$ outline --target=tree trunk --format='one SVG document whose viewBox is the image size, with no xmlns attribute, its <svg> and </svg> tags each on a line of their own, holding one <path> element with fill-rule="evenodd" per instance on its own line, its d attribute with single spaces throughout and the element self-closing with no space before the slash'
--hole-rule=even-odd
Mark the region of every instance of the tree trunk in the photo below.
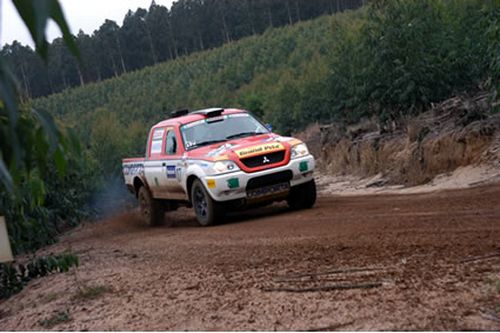
<svg viewBox="0 0 500 333">
<path fill-rule="evenodd" d="M 286 0 L 286 6 L 288 17 L 289 23 L 290 25 L 294 23 L 293 22 L 291 15 L 291 12 L 289 4 L 289 0 Z"/>
<path fill-rule="evenodd" d="M 268 13 L 269 25 L 271 28 L 275 26 L 273 24 L 272 11 L 270 5 L 269 5 L 268 9 Z"/>
<path fill-rule="evenodd" d="M 198 38 L 199 42 L 200 50 L 204 50 L 204 46 L 202 36 L 200 31 L 198 31 Z"/>
<path fill-rule="evenodd" d="M 295 0 L 296 11 L 297 15 L 297 20 L 300 21 L 301 21 L 300 8 L 299 4 L 299 0 Z"/>
<path fill-rule="evenodd" d="M 231 42 L 230 36 L 227 28 L 226 19 L 224 14 L 222 14 L 223 31 L 223 33 L 225 36 L 226 42 L 229 43 Z"/>
<path fill-rule="evenodd" d="M 109 55 L 112 65 L 112 67 L 114 74 L 115 77 L 118 77 L 118 73 L 117 71 L 116 64 L 112 55 L 111 54 L 110 52 Z"/>
<path fill-rule="evenodd" d="M 167 20 L 168 31 L 168 35 L 173 47 L 175 58 L 177 58 L 179 57 L 177 48 L 177 44 L 175 38 L 174 32 L 172 28 L 170 20 Z"/>
<path fill-rule="evenodd" d="M 50 74 L 47 70 L 47 76 L 49 84 L 50 94 L 54 94 L 54 90 L 53 85 Z"/>
<path fill-rule="evenodd" d="M 148 38 L 151 54 L 153 62 L 153 64 L 156 64 L 157 62 L 154 46 L 151 34 L 148 26 L 146 22 L 144 21 L 143 21 L 146 32 L 146 34 Z"/>
<path fill-rule="evenodd" d="M 77 66 L 77 70 L 79 77 L 80 81 L 80 85 L 83 86 L 85 85 L 83 77 L 79 63 Z"/>
<path fill-rule="evenodd" d="M 172 49 L 169 43 L 167 47 L 168 49 L 169 55 L 169 59 L 173 59 L 173 54 Z"/>
<path fill-rule="evenodd" d="M 115 36 L 117 44 L 120 60 L 122 69 L 122 73 L 126 73 L 127 71 L 124 60 L 122 54 L 120 41 L 118 36 Z"/>
<path fill-rule="evenodd" d="M 61 71 L 61 76 L 64 90 L 65 89 L 67 89 L 68 85 L 67 87 L 67 83 L 64 73 L 64 71 Z"/>
<path fill-rule="evenodd" d="M 247 16 L 249 20 L 251 27 L 252 35 L 254 35 L 256 34 L 254 22 L 253 21 L 252 8 L 251 4 L 249 0 L 246 1 L 247 7 L 247 11 L 248 15 Z"/>
<path fill-rule="evenodd" d="M 31 97 L 30 87 L 29 82 L 27 79 L 25 68 L 24 64 L 21 64 L 21 71 L 23 79 L 24 88 L 25 90 L 26 96 Z"/>
</svg>

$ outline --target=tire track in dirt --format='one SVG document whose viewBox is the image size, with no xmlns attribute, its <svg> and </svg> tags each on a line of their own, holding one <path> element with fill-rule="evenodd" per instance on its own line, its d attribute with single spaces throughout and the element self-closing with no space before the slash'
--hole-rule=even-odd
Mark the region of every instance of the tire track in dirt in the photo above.
<svg viewBox="0 0 500 333">
<path fill-rule="evenodd" d="M 291 213 L 281 204 L 231 216 L 227 222 L 211 228 L 198 228 L 191 210 L 183 209 L 166 215 L 175 221 L 172 227 L 161 226 L 150 229 L 141 225 L 134 213 L 125 213 L 99 223 L 89 223 L 70 232 L 57 244 L 43 251 L 58 252 L 70 247 L 81 257 L 81 267 L 69 273 L 52 275 L 32 282 L 19 294 L 0 304 L 0 328 L 7 330 L 23 330 L 42 329 L 39 322 L 61 311 L 69 312 L 70 320 L 56 324 L 53 329 L 70 330 L 177 330 L 193 329 L 216 330 L 380 330 L 431 330 L 500 329 L 499 323 L 492 319 L 500 310 L 500 297 L 496 285 L 500 279 L 500 257 L 492 255 L 500 251 L 500 184 L 467 189 L 407 195 L 376 195 L 320 198 L 314 209 Z M 105 286 L 109 291 L 91 299 L 75 299 L 78 290 L 89 286 Z"/>
</svg>

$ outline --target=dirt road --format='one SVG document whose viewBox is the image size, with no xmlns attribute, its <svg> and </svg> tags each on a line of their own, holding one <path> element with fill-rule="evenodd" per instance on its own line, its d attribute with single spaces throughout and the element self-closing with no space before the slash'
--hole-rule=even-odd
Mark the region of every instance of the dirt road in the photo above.
<svg viewBox="0 0 500 333">
<path fill-rule="evenodd" d="M 64 330 L 254 330 L 429 330 L 500 329 L 500 292 L 500 184 L 483 187 L 427 194 L 324 197 L 319 199 L 314 209 L 289 213 L 284 205 L 277 205 L 232 218 L 225 224 L 209 228 L 197 227 L 190 210 L 180 210 L 166 216 L 175 220 L 174 226 L 149 229 L 140 225 L 132 212 L 96 224 L 87 224 L 72 232 L 46 251 L 60 252 L 69 247 L 81 256 L 81 267 L 76 271 L 35 280 L 19 294 L 0 304 L 0 330 L 29 330 L 47 327 Z"/>
</svg>

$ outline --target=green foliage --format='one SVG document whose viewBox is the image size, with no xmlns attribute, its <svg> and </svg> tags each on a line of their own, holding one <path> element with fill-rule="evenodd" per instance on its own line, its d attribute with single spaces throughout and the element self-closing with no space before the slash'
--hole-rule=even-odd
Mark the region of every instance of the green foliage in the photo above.
<svg viewBox="0 0 500 333">
<path fill-rule="evenodd" d="M 11 173 L 17 185 L 14 191 L 0 191 L 0 215 L 5 215 L 10 239 L 14 253 L 18 253 L 35 250 L 44 245 L 53 243 L 57 235 L 67 227 L 76 225 L 78 221 L 87 215 L 89 211 L 87 204 L 95 186 L 91 165 L 82 150 L 78 140 L 73 132 L 69 130 L 65 133 L 60 131 L 47 115 L 42 113 L 24 112 L 20 117 L 16 129 L 22 143 L 25 148 L 23 152 L 23 167 L 12 169 Z M 9 157 L 12 153 L 7 145 L 3 151 L 3 156 Z M 8 133 L 2 132 L 0 126 L 0 137 L 8 142 Z"/>
<path fill-rule="evenodd" d="M 486 33 L 494 25 L 492 12 L 499 9 L 495 1 L 465 0 L 461 1 L 429 0 L 425 1 L 415 0 L 393 0 L 370 6 L 363 24 L 355 26 L 356 32 L 350 27 L 340 35 L 332 59 L 332 73 L 330 80 L 334 109 L 343 113 L 346 119 L 354 121 L 363 116 L 378 115 L 382 120 L 395 119 L 401 114 L 417 113 L 433 102 L 437 102 L 464 91 L 478 89 L 490 74 L 492 53 L 489 49 L 492 45 L 498 45 L 498 36 L 492 37 Z"/>
<path fill-rule="evenodd" d="M 26 96 L 35 98 L 64 90 L 68 88 L 100 81 L 164 61 L 171 60 L 199 51 L 212 49 L 247 36 L 261 34 L 270 28 L 283 26 L 329 14 L 359 7 L 363 4 L 363 0 L 336 0 L 336 7 L 331 0 L 261 0 L 227 1 L 176 0 L 170 8 L 152 2 L 148 9 L 138 8 L 134 11 L 130 10 L 120 22 L 124 22 L 120 27 L 115 21 L 107 20 L 93 33 L 89 35 L 80 30 L 74 40 L 66 35 L 67 28 L 56 0 L 15 0 L 14 3 L 28 15 L 26 20 L 38 48 L 46 57 L 48 53 L 48 67 L 36 57 L 30 47 L 21 45 L 15 41 L 10 45 L 5 45 L 0 51 L 12 62 L 14 70 L 21 82 L 23 92 Z M 48 45 L 44 38 L 44 21 L 30 20 L 34 12 L 43 17 L 50 15 L 59 23 L 65 34 Z M 82 61 L 78 62 L 72 59 L 70 50 L 75 50 L 75 41 L 81 53 Z"/>
<path fill-rule="evenodd" d="M 0 215 L 5 215 L 10 239 L 14 253 L 33 251 L 42 246 L 51 243 L 64 227 L 75 225 L 79 219 L 83 217 L 86 210 L 85 205 L 93 185 L 89 163 L 81 148 L 79 140 L 71 130 L 61 130 L 47 112 L 28 109 L 25 105 L 21 105 L 20 93 L 16 78 L 6 63 L 5 52 L 0 57 Z M 76 45 L 70 33 L 59 4 L 57 0 L 13 0 L 14 4 L 32 36 L 36 46 L 36 52 L 47 61 L 47 42 L 45 36 L 45 28 L 51 18 L 61 28 L 64 42 L 73 55 L 79 56 Z"/>
<path fill-rule="evenodd" d="M 327 64 L 329 46 L 332 42 L 330 23 L 334 18 L 324 17 L 314 21 L 302 23 L 288 28 L 269 30 L 260 37 L 249 37 L 241 41 L 212 50 L 203 52 L 121 76 L 115 79 L 67 91 L 34 101 L 34 107 L 49 111 L 69 127 L 74 127 L 85 146 L 102 156 L 115 149 L 110 156 L 112 163 L 99 159 L 99 165 L 119 165 L 116 155 L 124 157 L 130 154 L 143 154 L 147 131 L 155 122 L 165 119 L 170 111 L 187 106 L 193 109 L 212 105 L 243 106 L 271 121 L 275 110 L 274 91 L 285 84 L 286 80 L 295 81 L 289 83 L 299 85 L 298 89 L 304 94 L 325 84 L 323 79 L 329 72 Z M 324 88 L 315 99 L 316 106 L 327 93 Z M 302 85 L 304 76 L 312 79 L 311 85 Z M 306 102 L 313 104 L 313 97 Z M 105 136 L 106 131 L 114 134 Z M 121 146 L 125 140 L 129 142 Z"/>
<path fill-rule="evenodd" d="M 14 185 L 10 172 L 25 167 L 30 168 L 30 155 L 25 152 L 31 148 L 22 135 L 22 129 L 23 123 L 18 124 L 20 116 L 19 107 L 20 102 L 16 77 L 7 65 L 5 55 L 0 56 L 0 135 L 2 139 L 0 143 L 0 181 L 7 190 L 12 191 Z M 30 32 L 35 43 L 37 52 L 42 58 L 47 59 L 47 42 L 45 36 L 45 29 L 49 20 L 53 19 L 63 32 L 63 38 L 73 53 L 78 56 L 78 51 L 69 31 L 59 4 L 57 0 L 42 0 L 38 1 L 28 0 L 14 0 L 14 4 Z M 35 112 L 40 124 L 44 127 L 45 133 L 50 137 L 51 151 L 61 162 L 60 153 L 54 150 L 56 132 L 48 114 Z M 36 162 L 44 164 L 50 155 L 39 156 Z"/>
<path fill-rule="evenodd" d="M 59 311 L 50 317 L 46 319 L 40 320 L 39 323 L 42 327 L 46 329 L 50 329 L 59 324 L 62 323 L 71 321 L 71 317 L 68 310 L 62 310 L 64 311 Z"/>
<path fill-rule="evenodd" d="M 92 300 L 98 298 L 103 295 L 103 294 L 112 292 L 112 289 L 110 287 L 103 285 L 94 285 L 90 286 L 86 286 L 79 290 L 78 291 L 73 297 L 77 300 Z"/>
<path fill-rule="evenodd" d="M 74 129 L 86 150 L 91 168 L 104 177 L 120 174 L 120 158 L 144 154 L 146 135 L 151 125 L 167 117 L 169 111 L 185 107 L 192 109 L 210 106 L 233 106 L 246 108 L 260 115 L 282 133 L 290 133 L 301 129 L 311 122 L 355 122 L 364 117 L 377 117 L 383 122 L 410 114 L 416 114 L 430 105 L 460 93 L 488 88 L 498 90 L 500 58 L 499 7 L 498 1 L 464 0 L 457 1 L 439 0 L 388 0 L 376 1 L 364 8 L 264 32 L 261 36 L 248 37 L 215 49 L 201 52 L 119 76 L 119 77 L 35 100 L 33 105 L 54 115 L 66 126 Z M 32 195 L 52 192 L 46 187 L 39 186 L 28 178 Z M 110 23 L 106 29 L 109 39 L 116 27 Z"/>
<path fill-rule="evenodd" d="M 45 59 L 47 59 L 48 53 L 48 44 L 45 33 L 48 21 L 51 19 L 58 25 L 63 35 L 63 38 L 66 44 L 73 54 L 77 56 L 79 55 L 79 51 L 71 34 L 60 5 L 57 0 L 38 0 L 34 1 L 30 0 L 13 0 L 13 3 L 27 27 L 31 35 L 38 53 Z"/>
<path fill-rule="evenodd" d="M 52 112 L 70 126 L 75 126 L 85 145 L 93 148 L 95 157 L 106 173 L 118 163 L 119 157 L 144 153 L 145 138 L 144 134 L 151 125 L 167 116 L 167 111 L 184 107 L 197 108 L 216 105 L 244 107 L 262 116 L 284 134 L 298 130 L 313 122 L 355 122 L 365 116 L 377 116 L 383 121 L 393 119 L 403 114 L 418 113 L 429 105 L 461 92 L 483 88 L 485 84 L 493 87 L 498 75 L 499 34 L 498 29 L 498 6 L 493 1 L 465 0 L 458 1 L 436 0 L 416 1 L 391 0 L 381 1 L 362 9 L 326 17 L 284 28 L 269 30 L 259 37 L 249 37 L 214 50 L 202 52 L 122 76 L 102 83 L 68 91 L 35 101 L 35 106 Z M 132 120 L 141 131 L 134 132 L 134 139 L 129 139 Z M 107 143 L 104 133 L 106 127 L 113 134 Z M 120 135 L 130 141 L 125 144 L 115 139 Z"/>
<path fill-rule="evenodd" d="M 0 264 L 0 299 L 7 298 L 16 293 L 20 292 L 28 282 L 36 278 L 42 277 L 55 272 L 66 272 L 71 268 L 79 265 L 79 261 L 76 255 L 69 253 L 65 253 L 58 255 L 51 255 L 37 258 L 24 265 L 22 264 Z"/>
</svg>

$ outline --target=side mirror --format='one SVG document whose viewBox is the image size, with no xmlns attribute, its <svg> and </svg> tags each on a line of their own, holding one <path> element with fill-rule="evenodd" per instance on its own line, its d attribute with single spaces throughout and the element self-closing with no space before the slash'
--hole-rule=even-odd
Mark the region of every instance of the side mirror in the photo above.
<svg viewBox="0 0 500 333">
<path fill-rule="evenodd" d="M 266 123 L 265 125 L 266 129 L 268 129 L 271 133 L 273 131 L 273 127 L 270 123 Z"/>
</svg>

